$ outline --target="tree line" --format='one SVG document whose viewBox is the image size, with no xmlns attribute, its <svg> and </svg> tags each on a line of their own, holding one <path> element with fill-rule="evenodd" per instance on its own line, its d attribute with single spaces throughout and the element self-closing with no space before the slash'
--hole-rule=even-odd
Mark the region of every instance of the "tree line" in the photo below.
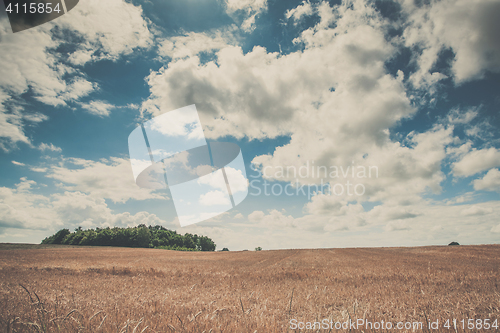
<svg viewBox="0 0 500 333">
<path fill-rule="evenodd" d="M 156 248 L 173 250 L 196 251 L 215 251 L 216 245 L 208 236 L 200 236 L 187 233 L 183 235 L 179 234 L 175 231 L 169 230 L 161 226 L 148 226 L 142 224 L 135 227 L 121 228 L 117 227 L 111 228 L 100 228 L 83 230 L 80 226 L 73 233 L 68 229 L 61 229 L 53 235 L 46 238 L 42 241 L 42 244 L 86 245 L 95 246 L 139 247 L 144 248 Z"/>
</svg>

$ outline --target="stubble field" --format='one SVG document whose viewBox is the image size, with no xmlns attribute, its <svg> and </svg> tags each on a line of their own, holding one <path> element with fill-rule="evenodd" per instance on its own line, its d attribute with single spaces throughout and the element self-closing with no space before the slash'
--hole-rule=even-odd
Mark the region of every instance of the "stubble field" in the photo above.
<svg viewBox="0 0 500 333">
<path fill-rule="evenodd" d="M 182 252 L 148 249 L 91 247 L 29 246 L 0 245 L 0 326 L 2 332 L 285 332 L 324 332 L 353 331 L 352 327 L 336 329 L 335 325 L 362 320 L 372 323 L 372 327 L 367 326 L 357 327 L 359 332 L 415 331 L 426 332 L 500 331 L 496 328 L 484 329 L 485 324 L 500 320 L 500 245 L 408 248 L 336 249 L 229 252 Z M 313 330 L 294 328 L 309 323 L 328 323 L 329 328 L 320 327 Z M 394 330 L 397 323 L 423 323 L 421 328 L 413 325 L 411 329 Z M 452 321 L 449 329 L 443 326 L 447 319 L 457 319 L 456 329 Z M 468 319 L 474 319 L 474 329 L 467 329 Z M 429 329 L 429 324 L 438 321 L 439 329 Z M 385 326 L 377 329 L 373 326 L 383 321 Z M 387 330 L 389 321 L 393 327 Z"/>
</svg>

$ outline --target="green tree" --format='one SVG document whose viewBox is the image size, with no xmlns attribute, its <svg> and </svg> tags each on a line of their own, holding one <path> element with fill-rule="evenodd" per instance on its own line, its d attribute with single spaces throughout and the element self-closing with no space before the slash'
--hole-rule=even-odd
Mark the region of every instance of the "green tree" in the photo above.
<svg viewBox="0 0 500 333">
<path fill-rule="evenodd" d="M 134 245 L 136 247 L 149 247 L 151 237 L 149 229 L 144 225 L 141 225 L 136 228 L 135 234 L 136 232 L 136 241 Z"/>
<path fill-rule="evenodd" d="M 42 242 L 42 244 L 62 244 L 63 241 L 65 237 L 71 233 L 69 230 L 70 229 L 61 229 L 55 234 L 49 237 L 45 238 Z"/>
<path fill-rule="evenodd" d="M 41 244 L 56 244 L 102 246 L 141 247 L 151 247 L 177 250 L 214 251 L 216 247 L 215 243 L 209 238 L 205 236 L 194 235 L 187 233 L 184 236 L 179 234 L 175 231 L 169 230 L 161 226 L 148 226 L 143 224 L 132 228 L 100 228 L 83 230 L 81 227 L 76 228 L 74 232 L 70 232 L 69 229 L 61 229 L 55 234 L 44 239 Z"/>
<path fill-rule="evenodd" d="M 205 236 L 202 236 L 198 238 L 198 249 L 202 251 L 215 251 L 216 245 L 211 239 Z"/>
</svg>

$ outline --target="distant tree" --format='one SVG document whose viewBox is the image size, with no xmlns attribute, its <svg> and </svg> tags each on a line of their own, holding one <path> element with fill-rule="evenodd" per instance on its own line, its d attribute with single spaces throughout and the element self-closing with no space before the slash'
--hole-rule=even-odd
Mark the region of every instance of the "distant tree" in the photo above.
<svg viewBox="0 0 500 333">
<path fill-rule="evenodd" d="M 149 247 L 151 237 L 149 229 L 144 225 L 140 225 L 136 228 L 136 232 L 135 238 L 134 247 L 141 247 L 145 248 Z"/>
<path fill-rule="evenodd" d="M 196 243 L 197 245 L 197 238 L 199 237 L 189 234 L 190 233 L 186 233 L 184 236 L 183 243 L 183 247 L 190 248 L 197 248 Z"/>
<path fill-rule="evenodd" d="M 61 229 L 55 234 L 49 237 L 45 238 L 42 242 L 42 244 L 62 244 L 63 241 L 65 237 L 71 233 L 69 230 L 70 229 Z"/>
<path fill-rule="evenodd" d="M 222 251 L 229 251 L 229 249 L 225 247 L 225 248 L 222 249 Z"/>
<path fill-rule="evenodd" d="M 457 242 L 454 241 L 448 244 L 450 246 L 454 246 L 461 245 Z"/>
<path fill-rule="evenodd" d="M 198 237 L 198 244 L 197 246 L 198 250 L 203 251 L 214 251 L 216 247 L 216 244 L 209 238 L 205 236 L 200 236 L 202 237 Z"/>
<path fill-rule="evenodd" d="M 81 227 L 76 228 L 74 232 L 70 232 L 69 229 L 61 229 L 55 234 L 44 239 L 41 244 L 56 244 L 79 245 L 104 246 L 137 247 L 141 247 L 146 248 L 150 247 L 186 251 L 215 251 L 216 245 L 209 237 L 189 234 L 181 235 L 175 231 L 169 230 L 161 226 L 148 226 L 141 224 L 136 227 L 130 228 L 100 228 L 83 230 Z"/>
<path fill-rule="evenodd" d="M 257 247 L 256 246 L 255 251 L 260 251 L 263 249 L 261 247 Z"/>
</svg>

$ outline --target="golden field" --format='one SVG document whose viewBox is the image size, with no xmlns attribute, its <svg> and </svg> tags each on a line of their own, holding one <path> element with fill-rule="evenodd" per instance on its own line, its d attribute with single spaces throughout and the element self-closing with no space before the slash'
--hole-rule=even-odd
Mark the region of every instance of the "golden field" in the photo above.
<svg viewBox="0 0 500 333">
<path fill-rule="evenodd" d="M 27 246 L 3 244 L 0 248 L 0 325 L 2 332 L 287 332 L 326 332 L 353 331 L 352 327 L 338 330 L 332 324 L 351 321 L 405 323 L 423 322 L 422 328 L 397 330 L 362 326 L 355 330 L 360 332 L 415 331 L 431 332 L 500 331 L 492 326 L 487 330 L 478 323 L 494 323 L 495 318 L 500 321 L 500 245 L 400 248 L 373 248 L 221 252 L 181 252 L 151 249 L 53 246 Z M 304 325 L 316 322 L 331 322 L 330 328 L 301 329 L 292 327 L 291 322 Z M 474 329 L 462 328 L 462 320 L 474 319 Z M 457 325 L 447 329 L 444 325 L 447 319 L 457 319 Z M 428 325 L 438 320 L 439 329 L 429 329 Z"/>
</svg>

